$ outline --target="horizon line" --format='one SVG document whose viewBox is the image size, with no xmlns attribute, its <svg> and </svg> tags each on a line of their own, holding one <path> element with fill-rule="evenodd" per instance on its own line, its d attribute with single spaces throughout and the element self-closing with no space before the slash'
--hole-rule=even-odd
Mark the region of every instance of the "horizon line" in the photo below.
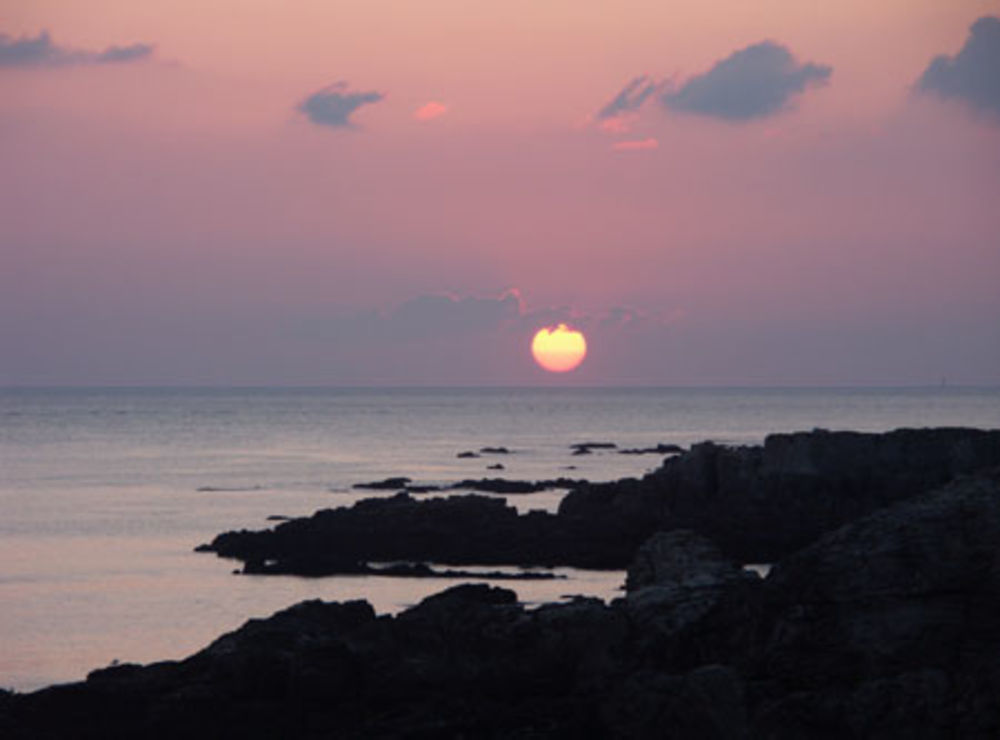
<svg viewBox="0 0 1000 740">
<path fill-rule="evenodd" d="M 389 384 L 364 385 L 358 384 L 195 384 L 182 383 L 176 384 L 137 383 L 111 384 L 0 384 L 0 390 L 203 390 L 419 390 L 946 390 L 953 389 L 1000 390 L 1000 382 L 990 383 L 975 383 L 847 384 L 677 384 L 666 385 L 646 384 L 559 385 L 553 384 L 517 384 L 513 385 L 491 384 Z"/>
</svg>

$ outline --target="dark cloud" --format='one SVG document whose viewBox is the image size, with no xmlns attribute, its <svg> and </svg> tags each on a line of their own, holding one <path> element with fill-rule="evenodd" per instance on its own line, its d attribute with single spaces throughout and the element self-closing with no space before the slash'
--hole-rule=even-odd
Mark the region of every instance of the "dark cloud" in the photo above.
<svg viewBox="0 0 1000 740">
<path fill-rule="evenodd" d="M 111 46 L 101 52 L 72 49 L 55 44 L 47 31 L 42 31 L 35 37 L 23 36 L 17 39 L 5 34 L 0 34 L 0 67 L 17 67 L 60 66 L 132 62 L 149 57 L 153 51 L 153 45 L 139 43 L 126 46 Z"/>
<path fill-rule="evenodd" d="M 716 63 L 708 72 L 691 78 L 678 88 L 664 93 L 659 99 L 669 110 L 710 116 L 731 121 L 745 121 L 765 117 L 787 109 L 791 97 L 804 91 L 807 87 L 825 84 L 831 75 L 832 67 L 810 63 L 799 64 L 785 47 L 769 40 L 746 47 Z"/>
<path fill-rule="evenodd" d="M 359 312 L 305 323 L 322 335 L 355 341 L 382 343 L 388 341 L 422 340 L 431 337 L 449 336 L 456 337 L 481 334 L 495 330 L 502 326 L 515 325 L 524 317 L 520 296 L 513 289 L 496 298 L 464 297 L 459 298 L 438 294 L 425 294 L 407 300 L 387 310 Z"/>
<path fill-rule="evenodd" d="M 597 113 L 597 118 L 601 120 L 611 119 L 624 113 L 636 111 L 652 94 L 656 92 L 660 85 L 645 75 L 634 78 L 610 101 Z"/>
<path fill-rule="evenodd" d="M 942 55 L 933 59 L 917 83 L 918 91 L 936 94 L 944 98 L 961 100 L 978 110 L 1000 118 L 1000 18 L 986 16 L 977 20 L 971 27 L 969 36 L 959 53 L 953 57 Z"/>
<path fill-rule="evenodd" d="M 381 101 L 385 95 L 374 91 L 362 92 L 351 92 L 345 82 L 338 82 L 308 96 L 297 108 L 315 124 L 333 127 L 350 127 L 352 123 L 349 117 L 361 106 Z"/>
<path fill-rule="evenodd" d="M 390 333 L 413 338 L 429 335 L 477 333 L 497 328 L 503 323 L 518 319 L 522 312 L 520 299 L 516 292 L 509 292 L 498 298 L 481 298 L 475 297 L 455 298 L 439 295 L 423 295 L 405 302 L 399 306 L 386 317 L 386 325 Z"/>
</svg>

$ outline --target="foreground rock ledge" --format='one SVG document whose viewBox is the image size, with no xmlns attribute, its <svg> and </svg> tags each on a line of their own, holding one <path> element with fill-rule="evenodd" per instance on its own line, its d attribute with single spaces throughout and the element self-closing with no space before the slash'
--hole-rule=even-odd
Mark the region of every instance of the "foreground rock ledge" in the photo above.
<svg viewBox="0 0 1000 740">
<path fill-rule="evenodd" d="M 481 585 L 456 586 L 394 617 L 376 615 L 366 602 L 305 602 L 263 620 L 253 620 L 184 661 L 96 670 L 85 682 L 46 689 L 27 695 L 0 694 L 0 735 L 6 738 L 482 738 L 804 738 L 996 738 L 1000 731 L 1000 470 L 993 470 L 883 510 L 829 534 L 777 564 L 765 581 L 742 571 L 701 535 L 687 530 L 660 534 L 644 545 L 629 573 L 628 595 L 607 606 L 591 598 L 527 611 L 509 590 Z"/>
<path fill-rule="evenodd" d="M 742 562 L 772 562 L 810 543 L 823 534 L 883 506 L 921 494 L 963 474 L 1000 463 L 1000 430 L 942 428 L 898 430 L 882 434 L 817 431 L 769 435 L 762 446 L 728 447 L 707 442 L 666 460 L 658 470 L 640 479 L 581 485 L 568 493 L 556 514 L 535 511 L 522 515 L 499 499 L 474 495 L 420 501 L 406 494 L 361 501 L 352 507 L 327 510 L 262 531 L 226 532 L 198 549 L 243 561 L 246 573 L 320 575 L 363 572 L 368 563 L 390 561 L 459 564 L 554 566 L 618 569 L 626 567 L 639 545 L 656 531 L 687 528 L 710 537 L 727 556 Z"/>
</svg>

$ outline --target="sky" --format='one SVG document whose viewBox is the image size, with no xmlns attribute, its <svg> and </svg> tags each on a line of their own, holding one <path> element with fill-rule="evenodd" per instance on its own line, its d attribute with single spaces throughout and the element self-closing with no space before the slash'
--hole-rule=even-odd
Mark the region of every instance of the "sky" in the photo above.
<svg viewBox="0 0 1000 740">
<path fill-rule="evenodd" d="M 1000 0 L 759 0 L 572 1 L 346 0 L 0 0 L 0 385 L 710 385 L 783 386 L 1000 384 Z M 571 373 L 548 374 L 533 362 L 529 346 L 536 330 L 562 322 L 586 333 L 588 358 Z"/>
</svg>

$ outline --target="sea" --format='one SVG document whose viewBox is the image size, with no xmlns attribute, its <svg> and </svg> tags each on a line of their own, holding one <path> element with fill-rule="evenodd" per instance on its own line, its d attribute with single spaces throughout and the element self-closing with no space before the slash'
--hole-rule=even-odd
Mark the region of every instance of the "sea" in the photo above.
<svg viewBox="0 0 1000 740">
<path fill-rule="evenodd" d="M 600 481 L 640 475 L 662 464 L 662 455 L 622 455 L 614 448 L 573 456 L 573 443 L 613 442 L 620 448 L 641 448 L 663 443 L 687 446 L 705 440 L 734 445 L 761 443 L 768 433 L 815 429 L 885 431 L 895 428 L 941 426 L 1000 427 L 1000 388 L 926 388 L 380 388 L 0 388 L 0 687 L 22 691 L 84 678 L 90 670 L 115 664 L 184 658 L 251 618 L 263 617 L 305 599 L 366 599 L 381 613 L 395 613 L 456 581 L 362 576 L 317 578 L 236 575 L 237 563 L 193 550 L 224 530 L 274 527 L 273 516 L 300 516 L 385 493 L 355 490 L 352 485 L 398 475 L 432 485 L 485 476 L 535 480 L 568 477 Z M 580 594 L 612 599 L 620 594 L 624 572 L 560 569 L 561 580 L 502 582 L 530 606 Z M 564 491 L 507 497 L 520 510 L 556 510 Z M 502 445 L 510 454 L 458 457 L 459 453 Z"/>
</svg>

